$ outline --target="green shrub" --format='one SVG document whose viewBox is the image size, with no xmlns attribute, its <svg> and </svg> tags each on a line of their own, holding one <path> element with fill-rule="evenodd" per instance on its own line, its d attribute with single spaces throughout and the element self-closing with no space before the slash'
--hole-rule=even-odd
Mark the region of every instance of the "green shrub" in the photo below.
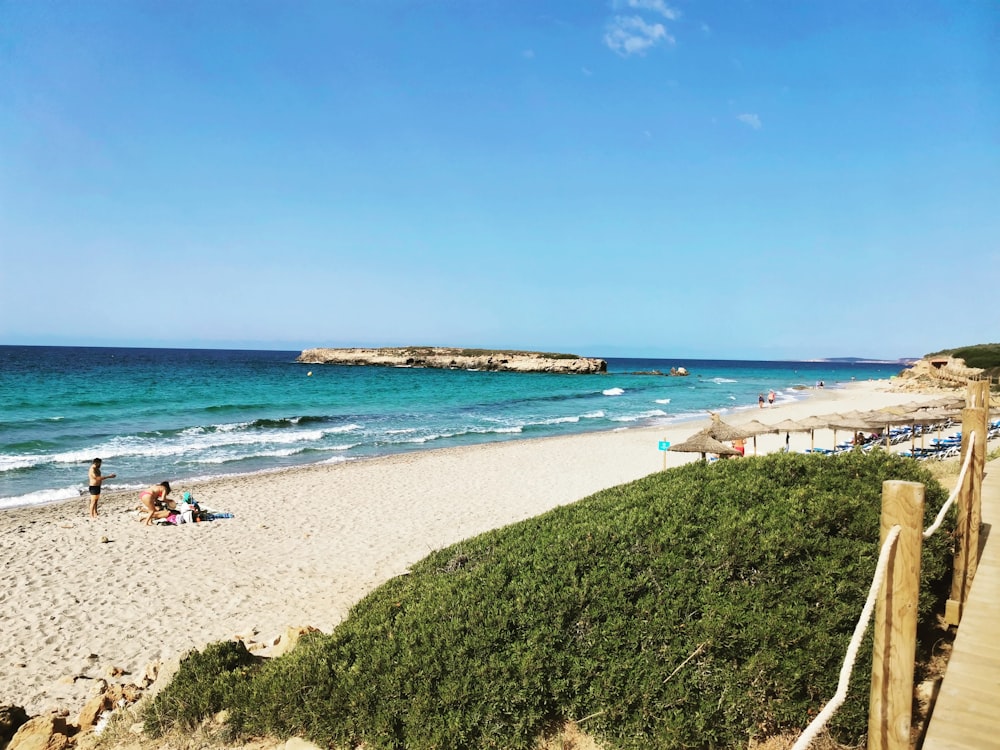
<svg viewBox="0 0 1000 750">
<path fill-rule="evenodd" d="M 235 686 L 247 677 L 253 666 L 259 659 L 250 654 L 241 641 L 210 644 L 202 652 L 192 651 L 182 659 L 179 670 L 167 687 L 157 695 L 145 708 L 142 715 L 145 731 L 153 737 L 158 737 L 169 728 L 176 727 L 187 729 L 191 728 L 204 718 L 216 713 L 229 705 Z"/>
<path fill-rule="evenodd" d="M 886 478 L 928 482 L 927 524 L 946 496 L 918 463 L 879 451 L 826 457 L 786 454 L 685 466 L 604 491 L 574 504 L 436 552 L 360 601 L 333 634 L 308 637 L 292 653 L 264 664 L 247 680 L 226 683 L 222 695 L 238 733 L 300 734 L 337 747 L 402 748 L 533 748 L 538 737 L 566 719 L 585 720 L 584 727 L 614 748 L 745 748 L 748 738 L 801 727 L 835 692 L 841 663 L 868 590 L 878 554 L 881 484 Z M 927 624 L 945 596 L 950 564 L 947 535 L 939 534 L 924 544 L 920 617 Z M 866 732 L 871 643 L 859 657 L 849 699 L 831 727 L 839 739 L 855 744 Z"/>
<path fill-rule="evenodd" d="M 1000 366 L 1000 344 L 993 343 L 954 348 L 934 354 L 926 355 L 927 358 L 945 355 L 963 359 L 968 367 L 982 368 L 995 375 Z"/>
</svg>

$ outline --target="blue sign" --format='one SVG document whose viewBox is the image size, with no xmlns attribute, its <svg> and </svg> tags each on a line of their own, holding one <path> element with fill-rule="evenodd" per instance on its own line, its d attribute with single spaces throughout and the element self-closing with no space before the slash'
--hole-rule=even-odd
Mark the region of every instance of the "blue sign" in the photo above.
<svg viewBox="0 0 1000 750">
<path fill-rule="evenodd" d="M 659 449 L 659 450 L 664 451 L 668 450 L 671 444 L 669 441 L 659 441 L 658 445 Z"/>
</svg>

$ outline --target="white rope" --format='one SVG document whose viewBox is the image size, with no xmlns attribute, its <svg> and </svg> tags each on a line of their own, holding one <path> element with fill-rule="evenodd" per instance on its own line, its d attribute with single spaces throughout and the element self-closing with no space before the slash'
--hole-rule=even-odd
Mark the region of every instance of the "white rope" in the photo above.
<svg viewBox="0 0 1000 750">
<path fill-rule="evenodd" d="M 859 648 L 875 606 L 877 596 L 884 579 L 890 551 L 901 531 L 901 526 L 895 525 L 890 530 L 882 547 L 868 596 L 847 651 L 840 673 L 837 692 L 805 730 L 793 746 L 791 750 L 806 750 L 833 715 L 845 701 L 850 679 Z"/>
<path fill-rule="evenodd" d="M 955 487 L 945 504 L 941 508 L 933 524 L 924 531 L 922 535 L 924 539 L 928 539 L 935 533 L 942 523 L 949 509 L 957 498 L 960 491 L 964 484 L 965 478 L 970 465 L 976 438 L 976 433 L 972 432 L 969 437 L 968 447 L 966 453 L 965 459 L 962 467 Z"/>
</svg>

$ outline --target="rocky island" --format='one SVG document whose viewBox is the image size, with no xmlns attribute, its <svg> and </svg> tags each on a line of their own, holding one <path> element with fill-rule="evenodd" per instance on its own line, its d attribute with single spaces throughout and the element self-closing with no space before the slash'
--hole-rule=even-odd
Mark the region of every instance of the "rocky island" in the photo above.
<svg viewBox="0 0 1000 750">
<path fill-rule="evenodd" d="M 400 347 L 396 348 L 316 348 L 304 350 L 297 358 L 298 362 L 310 364 L 369 365 L 379 366 L 521 372 L 539 372 L 569 374 L 587 374 L 604 373 L 608 370 L 606 360 L 575 355 L 521 351 L 503 351 L 441 347 Z"/>
</svg>

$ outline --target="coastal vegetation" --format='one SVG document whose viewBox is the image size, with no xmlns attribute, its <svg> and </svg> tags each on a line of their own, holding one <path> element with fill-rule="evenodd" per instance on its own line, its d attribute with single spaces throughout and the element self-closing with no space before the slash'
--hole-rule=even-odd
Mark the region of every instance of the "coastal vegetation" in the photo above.
<svg viewBox="0 0 1000 750">
<path fill-rule="evenodd" d="M 240 642 L 218 643 L 186 656 L 176 677 L 145 707 L 144 726 L 150 735 L 191 727 L 223 710 L 232 740 L 258 735 L 301 736 L 337 748 L 535 748 L 539 739 L 571 720 L 608 748 L 744 748 L 750 740 L 801 730 L 836 690 L 841 663 L 868 590 L 878 555 L 881 483 L 892 478 L 927 484 L 926 524 L 941 506 L 947 494 L 919 463 L 877 450 L 829 457 L 779 454 L 706 464 L 700 461 L 606 490 L 572 504 L 438 551 L 365 597 L 331 634 L 307 634 L 289 654 L 267 661 L 249 654 Z M 946 595 L 950 564 L 949 535 L 940 532 L 925 542 L 921 572 L 919 653 L 928 656 L 935 638 L 934 615 Z M 831 723 L 832 736 L 843 743 L 858 743 L 866 732 L 871 636 L 857 661 L 849 699 Z"/>
<path fill-rule="evenodd" d="M 983 368 L 984 376 L 996 378 L 1000 375 L 1000 343 L 990 343 L 954 348 L 926 355 L 925 359 L 948 356 L 964 360 L 967 367 Z"/>
</svg>

